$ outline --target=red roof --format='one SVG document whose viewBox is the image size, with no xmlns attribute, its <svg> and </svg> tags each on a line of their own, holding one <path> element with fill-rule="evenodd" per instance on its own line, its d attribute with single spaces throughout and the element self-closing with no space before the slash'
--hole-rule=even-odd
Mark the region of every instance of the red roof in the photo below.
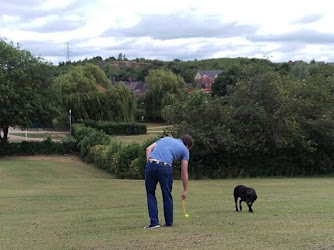
<svg viewBox="0 0 334 250">
<path fill-rule="evenodd" d="M 102 86 L 103 85 L 97 84 L 97 89 L 101 92 L 105 92 L 107 89 Z"/>
</svg>

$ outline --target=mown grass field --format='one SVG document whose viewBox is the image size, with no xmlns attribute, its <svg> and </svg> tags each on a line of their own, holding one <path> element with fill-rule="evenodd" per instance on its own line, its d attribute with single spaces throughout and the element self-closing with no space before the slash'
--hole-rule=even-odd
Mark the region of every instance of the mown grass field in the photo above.
<svg viewBox="0 0 334 250">
<path fill-rule="evenodd" d="M 171 228 L 162 228 L 151 230 L 142 229 L 148 222 L 144 184 L 144 180 L 123 180 L 115 179 L 109 174 L 84 163 L 74 157 L 42 157 L 13 157 L 0 159 L 0 249 L 334 249 L 334 177 L 304 178 L 260 178 L 217 180 L 190 180 L 186 208 L 190 216 L 189 220 L 183 217 L 180 198 L 182 187 L 181 181 L 175 179 L 173 188 L 175 225 Z M 235 212 L 232 191 L 237 184 L 243 184 L 255 188 L 258 194 L 258 200 L 253 204 L 254 213 L 248 213 L 244 203 L 244 212 Z M 158 189 L 159 205 L 162 212 L 160 189 Z M 160 211 L 160 220 L 164 219 Z"/>
<path fill-rule="evenodd" d="M 126 145 L 128 144 L 135 143 L 141 144 L 145 143 L 148 139 L 154 138 L 158 138 L 164 133 L 164 129 L 168 128 L 168 126 L 164 126 L 164 124 L 160 123 L 146 123 L 147 127 L 147 132 L 146 134 L 138 135 L 132 135 L 126 136 L 120 135 L 122 136 L 116 136 L 114 135 L 110 136 L 112 140 L 119 142 Z"/>
<path fill-rule="evenodd" d="M 162 123 L 146 123 L 147 127 L 147 133 L 140 135 L 114 135 L 110 136 L 112 140 L 120 142 L 125 145 L 135 143 L 142 144 L 149 139 L 154 138 L 159 138 L 163 133 L 165 128 L 168 128 Z M 28 141 L 30 138 L 45 139 L 51 136 L 51 139 L 60 141 L 66 139 L 66 136 L 69 136 L 69 134 L 59 132 L 59 131 L 54 132 L 50 131 L 37 131 L 39 132 L 33 131 L 29 131 L 27 135 Z M 18 142 L 23 141 L 27 138 L 25 132 L 10 132 L 9 137 L 11 142 Z M 19 136 L 23 138 L 19 139 L 11 139 L 12 136 Z"/>
</svg>

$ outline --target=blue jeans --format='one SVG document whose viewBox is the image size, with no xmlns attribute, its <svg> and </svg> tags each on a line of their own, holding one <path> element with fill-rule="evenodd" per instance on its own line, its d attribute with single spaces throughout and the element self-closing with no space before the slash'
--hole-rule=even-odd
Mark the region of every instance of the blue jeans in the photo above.
<svg viewBox="0 0 334 250">
<path fill-rule="evenodd" d="M 147 162 L 145 170 L 145 183 L 147 198 L 148 213 L 150 218 L 150 225 L 159 225 L 158 211 L 158 207 L 155 193 L 157 184 L 159 182 L 161 189 L 163 200 L 163 205 L 165 221 L 167 226 L 173 226 L 173 201 L 172 194 L 173 174 L 172 167 L 159 164 L 152 162 Z"/>
</svg>

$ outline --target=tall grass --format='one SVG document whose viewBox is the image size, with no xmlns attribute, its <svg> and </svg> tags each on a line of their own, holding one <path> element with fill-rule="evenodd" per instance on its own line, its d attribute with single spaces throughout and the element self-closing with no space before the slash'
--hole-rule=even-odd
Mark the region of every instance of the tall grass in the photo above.
<svg viewBox="0 0 334 250">
<path fill-rule="evenodd" d="M 73 157 L 17 157 L 0 159 L 0 249 L 334 249 L 334 184 L 333 177 L 312 178 L 261 178 L 218 180 L 190 180 L 186 208 L 190 216 L 189 220 L 183 217 L 180 197 L 183 184 L 177 180 L 173 183 L 175 227 L 146 230 L 142 229 L 148 222 L 144 184 L 143 180 L 120 180 Z M 249 213 L 244 204 L 245 212 L 235 212 L 232 193 L 235 185 L 242 184 L 256 188 L 258 199 L 253 206 L 254 213 Z M 163 223 L 160 189 L 157 190 L 161 223 Z"/>
</svg>

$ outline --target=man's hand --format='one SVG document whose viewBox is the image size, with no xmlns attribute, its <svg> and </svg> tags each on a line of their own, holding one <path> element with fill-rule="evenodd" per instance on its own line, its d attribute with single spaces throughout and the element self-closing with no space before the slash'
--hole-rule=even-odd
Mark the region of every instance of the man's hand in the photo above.
<svg viewBox="0 0 334 250">
<path fill-rule="evenodd" d="M 183 191 L 181 195 L 182 200 L 185 200 L 187 196 L 187 192 L 185 191 Z"/>
</svg>

